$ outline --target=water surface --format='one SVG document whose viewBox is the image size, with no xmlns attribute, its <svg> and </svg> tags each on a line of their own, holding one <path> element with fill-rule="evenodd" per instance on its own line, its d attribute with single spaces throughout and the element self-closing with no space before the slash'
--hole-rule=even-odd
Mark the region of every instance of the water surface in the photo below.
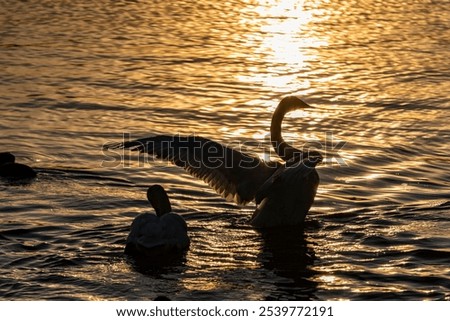
<svg viewBox="0 0 450 321">
<path fill-rule="evenodd" d="M 450 11 L 447 1 L 288 1 L 264 0 L 214 1 L 1 1 L 0 27 L 0 109 L 1 150 L 15 153 L 19 161 L 37 168 L 38 179 L 26 185 L 0 181 L 0 295 L 5 300 L 148 300 L 162 294 L 176 300 L 450 300 L 450 125 L 450 68 L 448 54 L 450 43 Z M 127 154 L 123 164 L 112 164 L 101 150 L 104 143 L 122 140 L 122 135 L 133 138 L 163 133 L 198 134 L 267 158 L 270 147 L 267 137 L 271 114 L 281 97 L 294 94 L 303 98 L 314 108 L 289 115 L 284 124 L 285 137 L 298 147 L 307 142 L 329 156 L 318 169 L 321 181 L 315 203 L 307 217 L 305 229 L 255 230 L 247 223 L 255 204 L 242 207 L 226 202 L 203 182 L 192 178 L 180 168 Z M 123 250 L 130 223 L 137 214 L 150 210 L 145 198 L 146 187 L 156 183 L 164 185 L 172 200 L 174 210 L 186 218 L 192 245 L 183 263 L 157 269 L 143 269 L 124 257 Z"/>
</svg>

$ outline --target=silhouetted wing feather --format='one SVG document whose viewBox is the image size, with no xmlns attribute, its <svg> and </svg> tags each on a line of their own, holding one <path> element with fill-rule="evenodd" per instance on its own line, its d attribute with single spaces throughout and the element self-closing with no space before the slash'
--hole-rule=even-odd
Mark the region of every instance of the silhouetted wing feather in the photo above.
<svg viewBox="0 0 450 321">
<path fill-rule="evenodd" d="M 160 135 L 107 146 L 107 148 L 111 148 L 116 149 L 120 148 L 134 150 L 147 153 L 172 162 L 176 165 L 182 167 L 192 175 L 203 180 L 211 186 L 217 192 L 229 201 L 233 200 L 239 204 L 244 204 L 253 200 L 255 196 L 257 188 L 262 184 L 276 171 L 277 163 L 267 163 L 256 157 L 254 157 L 205 138 L 197 136 L 176 136 Z"/>
</svg>

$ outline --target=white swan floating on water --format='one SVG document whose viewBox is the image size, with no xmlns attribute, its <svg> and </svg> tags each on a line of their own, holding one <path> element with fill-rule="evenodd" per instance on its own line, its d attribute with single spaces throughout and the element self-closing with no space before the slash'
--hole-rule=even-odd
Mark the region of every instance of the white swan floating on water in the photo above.
<svg viewBox="0 0 450 321">
<path fill-rule="evenodd" d="M 169 199 L 163 187 L 159 185 L 153 185 L 147 189 L 147 198 L 155 210 L 156 214 L 148 213 L 138 215 L 134 220 L 131 226 L 131 230 L 126 241 L 125 253 L 137 257 L 151 258 L 158 261 L 163 260 L 169 256 L 176 256 L 182 253 L 189 248 L 190 242 L 187 232 L 187 225 L 185 221 L 181 216 L 174 213 L 172 211 Z"/>
<path fill-rule="evenodd" d="M 257 206 L 250 222 L 254 227 L 271 227 L 287 225 L 298 225 L 303 223 L 306 215 L 313 203 L 319 183 L 319 177 L 315 167 L 323 159 L 321 154 L 316 151 L 303 152 L 284 141 L 281 132 L 282 120 L 287 113 L 297 109 L 311 107 L 296 96 L 289 96 L 282 99 L 273 114 L 270 131 L 272 144 L 276 152 L 285 162 L 267 162 L 259 158 L 246 154 L 199 136 L 173 136 L 161 135 L 105 146 L 109 149 L 129 149 L 147 153 L 171 161 L 176 165 L 182 167 L 192 175 L 203 180 L 229 201 L 233 200 L 240 205 L 254 200 Z"/>
</svg>

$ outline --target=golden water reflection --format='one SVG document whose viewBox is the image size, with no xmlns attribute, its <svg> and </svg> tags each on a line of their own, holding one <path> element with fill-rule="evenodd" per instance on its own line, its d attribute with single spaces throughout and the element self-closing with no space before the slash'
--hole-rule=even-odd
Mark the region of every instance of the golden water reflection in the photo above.
<svg viewBox="0 0 450 321">
<path fill-rule="evenodd" d="M 310 87 L 309 80 L 299 78 L 302 71 L 308 68 L 308 64 L 316 58 L 310 49 L 327 45 L 324 41 L 310 36 L 305 32 L 313 18 L 313 13 L 305 8 L 304 1 L 294 0 L 279 1 L 275 0 L 267 1 L 259 0 L 255 7 L 249 6 L 243 10 L 253 10 L 259 17 L 253 24 L 253 29 L 243 35 L 246 39 L 245 45 L 252 49 L 254 58 L 254 65 L 250 67 L 247 74 L 237 76 L 238 81 L 261 84 L 270 91 L 274 91 L 282 93 L 294 93 Z M 241 18 L 241 25 L 249 25 L 248 18 Z"/>
<path fill-rule="evenodd" d="M 222 2 L 216 0 L 194 1 L 116 1 L 105 7 L 103 2 L 71 2 L 30 0 L 26 2 L 8 2 L 1 46 L 6 53 L 0 61 L 5 73 L 1 98 L 3 149 L 20 152 L 20 158 L 43 170 L 42 177 L 27 189 L 4 189 L 5 227 L 30 229 L 38 241 L 22 243 L 31 250 L 19 250 L 8 237 L 2 238 L 6 249 L 2 269 L 13 281 L 24 280 L 45 292 L 68 280 L 44 282 L 54 271 L 60 255 L 74 262 L 73 267 L 62 267 L 74 280 L 72 290 L 84 298 L 117 298 L 145 298 L 156 285 L 168 292 L 197 297 L 200 291 L 221 299 L 251 298 L 266 298 L 268 293 L 286 293 L 279 285 L 293 280 L 294 286 L 302 286 L 304 270 L 314 293 L 318 285 L 319 298 L 351 298 L 353 292 L 397 291 L 404 286 L 411 291 L 420 286 L 433 290 L 434 284 L 416 282 L 409 278 L 384 280 L 398 273 L 418 279 L 427 275 L 443 276 L 448 240 L 445 215 L 448 210 L 448 98 L 447 47 L 444 40 L 448 13 L 440 3 L 383 1 L 276 1 L 250 0 Z M 314 205 L 307 218 L 308 245 L 317 258 L 309 267 L 293 263 L 292 242 L 284 242 L 279 251 L 245 223 L 252 214 L 254 203 L 243 209 L 225 201 L 203 183 L 164 161 L 139 166 L 135 155 L 124 168 L 102 167 L 101 145 L 108 141 L 119 141 L 125 131 L 134 138 L 157 134 L 196 133 L 220 142 L 253 140 L 249 148 L 260 154 L 272 146 L 256 146 L 267 141 L 271 113 L 282 95 L 299 94 L 315 108 L 289 114 L 283 126 L 284 136 L 300 148 L 304 141 L 324 141 L 327 132 L 348 143 L 339 153 L 348 166 L 319 166 L 321 183 Z M 122 246 L 133 217 L 139 212 L 150 210 L 141 189 L 151 183 L 162 183 L 173 193 L 173 204 L 187 219 L 193 241 L 185 266 L 163 278 L 139 274 L 125 260 L 109 267 L 111 257 L 122 259 Z M 56 237 L 34 234 L 35 226 L 51 226 Z M 18 262 L 16 270 L 8 265 L 21 257 L 36 256 L 29 265 Z M 89 258 L 80 262 L 73 252 Z M 42 251 L 32 250 L 43 243 Z"/>
</svg>

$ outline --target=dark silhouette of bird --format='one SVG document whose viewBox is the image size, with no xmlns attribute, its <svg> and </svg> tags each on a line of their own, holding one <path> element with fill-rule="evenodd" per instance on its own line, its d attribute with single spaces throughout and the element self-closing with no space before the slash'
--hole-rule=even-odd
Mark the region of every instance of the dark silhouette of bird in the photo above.
<svg viewBox="0 0 450 321">
<path fill-rule="evenodd" d="M 161 135 L 107 145 L 106 149 L 129 149 L 147 153 L 172 162 L 176 165 L 182 167 L 192 175 L 203 180 L 221 195 L 229 201 L 234 201 L 238 204 L 245 204 L 254 200 L 257 207 L 250 221 L 254 227 L 267 227 L 303 224 L 306 215 L 313 203 L 319 183 L 319 175 L 314 167 L 324 159 L 319 151 L 302 151 L 288 144 L 283 138 L 281 132 L 283 119 L 286 113 L 299 109 L 311 107 L 296 96 L 289 96 L 282 99 L 273 114 L 270 128 L 271 142 L 275 151 L 284 162 L 266 161 L 254 156 L 233 149 L 211 140 L 198 136 Z"/>
<path fill-rule="evenodd" d="M 30 179 L 36 177 L 36 172 L 30 167 L 26 165 L 15 162 L 15 157 L 12 153 L 8 152 L 0 152 L 0 177 L 11 179 Z"/>
<path fill-rule="evenodd" d="M 157 261 L 163 261 L 168 257 L 176 256 L 183 253 L 189 248 L 190 242 L 187 232 L 187 225 L 183 217 L 172 212 L 169 199 L 163 187 L 159 185 L 153 185 L 147 189 L 147 197 L 150 203 L 153 207 L 156 213 L 144 213 L 137 216 L 132 223 L 130 232 L 126 241 L 125 253 L 136 257 L 147 258 Z"/>
</svg>

